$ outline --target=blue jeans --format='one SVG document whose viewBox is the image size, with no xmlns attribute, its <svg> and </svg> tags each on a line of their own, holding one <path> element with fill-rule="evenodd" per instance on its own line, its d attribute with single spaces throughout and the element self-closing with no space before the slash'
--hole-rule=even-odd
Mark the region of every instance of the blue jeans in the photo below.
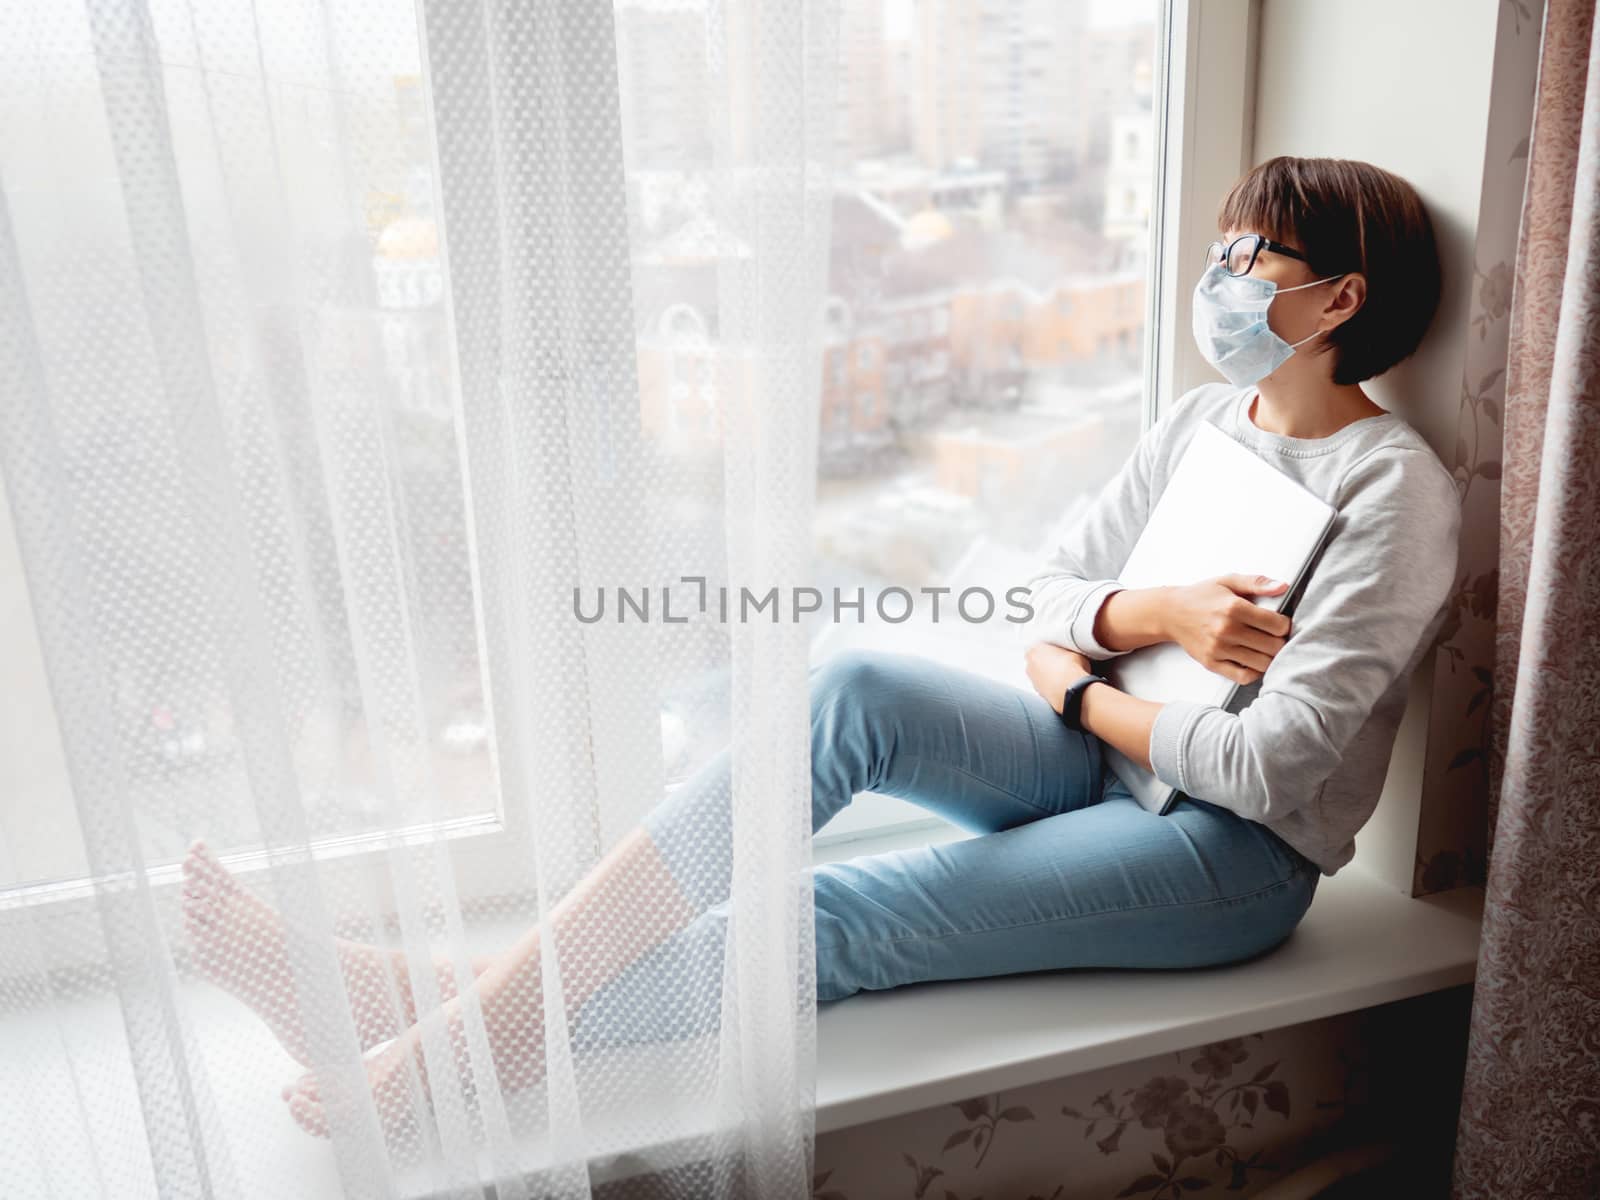
<svg viewBox="0 0 1600 1200">
<path fill-rule="evenodd" d="M 1206 802 L 1182 795 L 1164 816 L 1146 811 L 1104 764 L 1100 739 L 1065 727 L 1050 705 L 1037 695 L 917 656 L 852 650 L 811 669 L 812 830 L 820 829 L 861 790 L 901 796 L 980 836 L 813 866 L 818 1001 L 919 982 L 1070 968 L 1184 968 L 1226 963 L 1260 954 L 1286 940 L 1311 903 L 1321 869 L 1264 826 Z M 658 970 L 661 955 L 712 953 L 718 923 L 726 920 L 728 872 L 705 862 L 709 821 L 727 822 L 728 764 L 724 751 L 665 803 L 648 813 L 644 822 L 675 878 L 705 911 L 686 932 L 652 953 Z"/>
</svg>

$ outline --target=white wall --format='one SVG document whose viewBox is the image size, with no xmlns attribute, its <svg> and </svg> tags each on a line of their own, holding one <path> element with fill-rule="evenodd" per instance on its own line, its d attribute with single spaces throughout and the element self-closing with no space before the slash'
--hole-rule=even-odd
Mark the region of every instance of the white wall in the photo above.
<svg viewBox="0 0 1600 1200">
<path fill-rule="evenodd" d="M 1415 356 L 1364 386 L 1378 403 L 1408 418 L 1449 465 L 1454 460 L 1473 273 L 1472 256 L 1483 177 L 1498 4 L 1488 0 L 1258 0 L 1252 164 L 1280 154 L 1364 159 L 1404 177 L 1417 188 L 1431 212 L 1442 260 L 1445 290 L 1434 324 Z M 1419 668 L 1378 813 L 1358 837 L 1358 863 L 1407 893 L 1411 892 L 1432 659 Z"/>
</svg>

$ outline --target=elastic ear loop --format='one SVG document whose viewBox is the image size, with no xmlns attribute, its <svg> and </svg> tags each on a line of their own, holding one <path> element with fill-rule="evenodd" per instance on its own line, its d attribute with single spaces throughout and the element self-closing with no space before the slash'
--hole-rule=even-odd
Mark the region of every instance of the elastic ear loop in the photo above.
<svg viewBox="0 0 1600 1200">
<path fill-rule="evenodd" d="M 1329 281 L 1344 278 L 1340 275 L 1312 281 L 1308 283 L 1288 288 L 1276 288 L 1274 295 L 1284 292 L 1298 290 Z M 1306 338 L 1293 343 L 1286 343 L 1292 349 L 1327 331 L 1317 330 Z"/>
</svg>

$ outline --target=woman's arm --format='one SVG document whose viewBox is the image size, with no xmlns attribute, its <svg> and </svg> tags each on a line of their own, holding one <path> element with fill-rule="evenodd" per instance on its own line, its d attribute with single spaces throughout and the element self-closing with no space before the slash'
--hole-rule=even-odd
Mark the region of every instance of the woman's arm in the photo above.
<svg viewBox="0 0 1600 1200">
<path fill-rule="evenodd" d="M 1032 616 L 1018 626 L 1017 637 L 1024 643 L 1047 642 L 1079 651 L 1093 659 L 1108 659 L 1137 647 L 1122 627 L 1129 622 L 1130 600 L 1119 600 L 1106 628 L 1101 623 L 1109 600 L 1126 592 L 1116 576 L 1122 570 L 1149 515 L 1152 465 L 1165 422 L 1159 422 L 1144 431 L 1127 460 L 1093 500 L 1027 584 Z M 1114 647 L 1099 641 L 1096 634 L 1101 629 L 1125 643 Z"/>
<path fill-rule="evenodd" d="M 1260 678 L 1261 692 L 1239 713 L 1182 699 L 1163 704 L 1141 700 L 1106 684 L 1092 684 L 1082 697 L 1082 726 L 1173 787 L 1254 820 L 1275 820 L 1311 801 L 1416 648 L 1453 587 L 1460 522 L 1459 504 L 1453 482 L 1437 463 L 1417 459 L 1415 452 L 1396 448 L 1357 465 L 1329 541 L 1309 579 L 1289 637 Z M 1078 652 L 1040 642 L 1027 650 L 1027 670 L 1034 687 L 1059 713 L 1066 685 L 1091 670 L 1089 660 Z"/>
<path fill-rule="evenodd" d="M 1134 697 L 1106 683 L 1096 683 L 1083 693 L 1079 720 L 1085 730 L 1121 751 L 1131 760 L 1150 770 L 1148 751 L 1152 726 L 1163 705 Z M 1080 653 L 1042 641 L 1028 648 L 1026 656 L 1028 674 L 1036 690 L 1059 714 L 1066 689 L 1075 679 L 1090 673 L 1090 661 Z"/>
<path fill-rule="evenodd" d="M 1119 654 L 1173 639 L 1166 622 L 1167 601 L 1172 589 L 1164 587 L 1133 589 L 1124 588 L 1111 593 L 1101 604 L 1092 624 L 1092 639 L 1098 644 Z"/>
<path fill-rule="evenodd" d="M 1186 417 L 1185 405 L 1198 402 L 1198 396 L 1222 385 L 1208 382 L 1181 394 L 1139 437 L 1128 458 L 1094 498 L 1027 584 L 1033 615 L 1017 626 L 1018 641 L 1024 646 L 1043 641 L 1074 650 L 1093 660 L 1104 661 L 1160 641 L 1174 640 L 1163 619 L 1164 588 L 1127 589 L 1117 577 L 1125 567 L 1152 508 L 1154 477 L 1175 422 Z"/>
<path fill-rule="evenodd" d="M 1383 697 L 1411 659 L 1453 587 L 1461 516 L 1455 484 L 1432 452 L 1387 445 L 1354 464 L 1343 486 L 1331 538 L 1311 571 L 1287 640 L 1259 679 L 1260 693 L 1237 714 L 1212 705 L 1178 699 L 1161 706 L 1150 728 L 1148 755 L 1152 772 L 1165 783 L 1253 820 L 1275 820 L 1313 801 Z"/>
</svg>

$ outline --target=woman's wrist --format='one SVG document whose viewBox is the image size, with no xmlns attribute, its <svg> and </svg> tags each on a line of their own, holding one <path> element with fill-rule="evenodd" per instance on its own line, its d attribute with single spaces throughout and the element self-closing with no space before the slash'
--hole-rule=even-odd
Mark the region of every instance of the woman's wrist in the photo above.
<svg viewBox="0 0 1600 1200">
<path fill-rule="evenodd" d="M 1158 642 L 1176 641 L 1176 637 L 1171 623 L 1171 602 L 1176 590 L 1173 586 L 1161 586 L 1149 589 L 1150 593 L 1151 620 Z"/>
<path fill-rule="evenodd" d="M 1113 593 L 1102 602 L 1093 627 L 1093 637 L 1102 646 L 1120 653 L 1171 640 L 1168 618 L 1169 599 L 1173 589 L 1164 585 L 1151 588 L 1121 589 Z"/>
</svg>

